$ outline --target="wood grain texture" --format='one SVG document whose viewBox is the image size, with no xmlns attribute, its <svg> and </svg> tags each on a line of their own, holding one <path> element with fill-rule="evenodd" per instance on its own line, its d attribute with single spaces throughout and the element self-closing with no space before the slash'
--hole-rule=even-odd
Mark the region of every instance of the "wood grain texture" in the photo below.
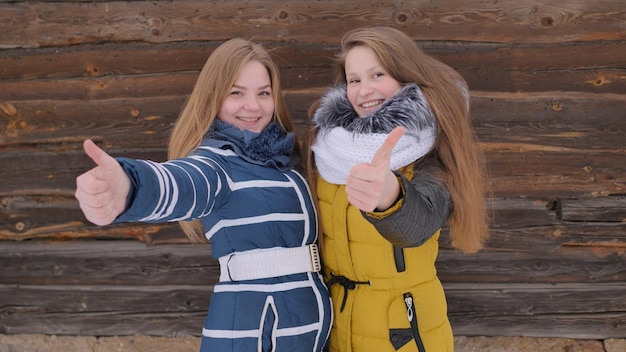
<svg viewBox="0 0 626 352">
<path fill-rule="evenodd" d="M 309 129 L 308 109 L 334 81 L 334 60 L 342 33 L 359 26 L 392 26 L 404 30 L 429 54 L 456 69 L 469 84 L 472 124 L 486 159 L 490 236 L 483 251 L 468 256 L 452 249 L 447 227 L 443 228 L 436 268 L 447 292 L 450 319 L 456 335 L 529 336 L 588 338 L 625 338 L 626 226 L 626 8 L 622 0 L 378 1 L 192 1 L 0 1 L 0 266 L 0 334 L 34 333 L 103 336 L 145 334 L 167 336 L 198 335 L 220 270 L 209 245 L 190 245 L 177 224 L 119 224 L 103 227 L 93 226 L 83 216 L 73 196 L 76 176 L 94 166 L 82 151 L 82 142 L 88 137 L 113 155 L 164 161 L 170 131 L 207 58 L 223 41 L 237 36 L 253 38 L 271 50 L 281 73 L 281 84 L 301 142 Z"/>
<path fill-rule="evenodd" d="M 93 2 L 28 3 L 24 2 L 1 4 L 0 10 L 9 21 L 1 21 L 0 32 L 6 33 L 2 47 L 27 47 L 60 46 L 104 42 L 126 42 L 135 41 L 155 43 L 201 40 L 220 41 L 236 36 L 249 36 L 252 32 L 257 40 L 327 43 L 336 43 L 340 34 L 354 27 L 370 26 L 374 23 L 383 23 L 404 29 L 416 39 L 466 41 L 541 43 L 612 40 L 625 40 L 626 36 L 619 22 L 626 20 L 626 13 L 620 0 L 604 0 L 601 4 L 580 0 L 564 3 L 557 0 L 521 3 L 513 0 L 499 1 L 495 3 L 480 1 L 448 1 L 441 4 L 423 0 L 409 2 L 392 1 L 383 6 L 377 1 L 361 1 L 356 6 L 353 1 L 293 2 L 286 4 L 282 0 L 245 2 L 235 1 L 224 2 L 218 1 Z"/>
<path fill-rule="evenodd" d="M 94 335 L 132 335 L 134 330 L 140 330 L 143 334 L 173 336 L 181 334 L 198 335 L 197 327 L 201 325 L 207 305 L 204 301 L 211 287 L 193 286 L 115 286 L 80 286 L 76 287 L 48 286 L 21 286 L 17 288 L 0 284 L 0 296 L 7 297 L 6 292 L 16 293 L 3 302 L 0 313 L 7 324 L 0 327 L 0 333 L 10 334 L 27 333 L 30 326 L 36 323 L 40 332 L 51 334 Z M 486 331 L 498 331 L 501 336 L 532 336 L 604 339 L 622 336 L 624 329 L 624 300 L 615 298 L 625 295 L 625 284 L 567 285 L 514 285 L 498 284 L 490 285 L 456 284 L 444 286 L 447 294 L 452 326 L 459 335 L 484 335 Z M 44 299 L 40 297 L 54 297 L 54 299 Z"/>
</svg>

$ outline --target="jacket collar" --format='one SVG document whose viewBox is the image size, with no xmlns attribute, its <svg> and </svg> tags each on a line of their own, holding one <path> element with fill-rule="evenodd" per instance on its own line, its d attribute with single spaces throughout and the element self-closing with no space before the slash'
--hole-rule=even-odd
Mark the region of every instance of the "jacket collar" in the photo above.
<svg viewBox="0 0 626 352">
<path fill-rule="evenodd" d="M 313 117 L 313 121 L 321 134 L 335 127 L 341 127 L 355 134 L 388 133 L 397 126 L 404 126 L 408 134 L 419 135 L 420 131 L 429 128 L 436 128 L 436 122 L 435 115 L 418 85 L 414 84 L 405 85 L 392 97 L 383 103 L 381 107 L 370 115 L 362 118 L 357 115 L 347 98 L 346 84 L 341 84 L 329 89 L 322 98 L 319 107 Z"/>
</svg>

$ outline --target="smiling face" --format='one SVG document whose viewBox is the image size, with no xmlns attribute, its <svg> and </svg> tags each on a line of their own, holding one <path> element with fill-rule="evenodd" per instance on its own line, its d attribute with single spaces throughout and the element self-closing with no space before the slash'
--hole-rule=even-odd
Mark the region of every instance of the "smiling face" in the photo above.
<svg viewBox="0 0 626 352">
<path fill-rule="evenodd" d="M 345 73 L 347 82 L 347 91 L 348 99 L 359 117 L 365 117 L 378 109 L 382 103 L 394 95 L 401 88 L 401 84 L 395 79 L 383 68 L 373 50 L 365 46 L 354 46 L 347 54 L 345 58 Z"/>
<path fill-rule="evenodd" d="M 230 90 L 219 111 L 217 117 L 221 120 L 231 124 L 241 130 L 247 130 L 258 133 L 262 131 L 271 122 L 274 112 L 274 101 L 270 78 L 267 68 L 258 61 L 250 61 L 244 65 L 242 69 Z"/>
</svg>

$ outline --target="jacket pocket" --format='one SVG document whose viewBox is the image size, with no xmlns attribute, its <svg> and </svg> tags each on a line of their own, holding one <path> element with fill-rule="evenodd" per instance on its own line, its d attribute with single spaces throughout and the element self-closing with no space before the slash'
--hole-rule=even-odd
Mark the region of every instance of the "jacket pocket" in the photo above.
<svg viewBox="0 0 626 352">
<path fill-rule="evenodd" d="M 402 348 L 402 352 L 416 351 L 421 352 L 426 352 L 419 331 L 417 317 L 412 294 L 407 292 L 395 299 L 392 303 L 389 309 L 389 340 L 397 352 Z"/>
</svg>

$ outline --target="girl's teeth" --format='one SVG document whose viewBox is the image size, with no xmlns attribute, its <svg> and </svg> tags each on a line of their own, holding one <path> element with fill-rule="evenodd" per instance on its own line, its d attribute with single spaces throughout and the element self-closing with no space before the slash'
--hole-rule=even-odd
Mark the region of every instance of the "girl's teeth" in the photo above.
<svg viewBox="0 0 626 352">
<path fill-rule="evenodd" d="M 363 108 L 367 108 L 375 106 L 379 104 L 379 102 L 377 101 L 373 102 L 371 102 L 363 104 L 362 103 Z"/>
</svg>

